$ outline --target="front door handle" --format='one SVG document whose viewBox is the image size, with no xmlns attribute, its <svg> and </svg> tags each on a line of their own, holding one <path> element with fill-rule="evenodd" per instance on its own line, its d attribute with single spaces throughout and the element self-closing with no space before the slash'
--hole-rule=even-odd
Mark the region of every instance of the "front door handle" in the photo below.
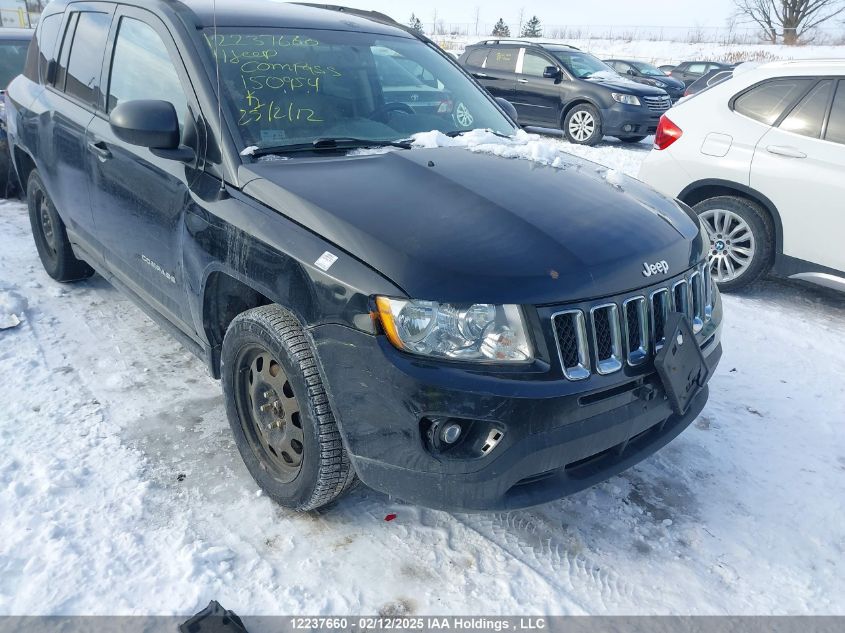
<svg viewBox="0 0 845 633">
<path fill-rule="evenodd" d="M 800 159 L 807 158 L 807 154 L 793 147 L 770 145 L 765 149 L 771 154 L 787 157 Z"/>
<path fill-rule="evenodd" d="M 517 82 L 521 84 L 528 84 L 529 82 L 529 80 L 521 78 L 516 80 L 518 81 Z"/>
<path fill-rule="evenodd" d="M 88 143 L 88 148 L 103 162 L 111 159 L 113 155 L 112 154 L 105 142 L 101 141 L 95 142 L 93 141 Z"/>
<path fill-rule="evenodd" d="M 473 73 L 473 76 L 478 79 L 486 79 L 490 76 L 484 73 Z"/>
</svg>

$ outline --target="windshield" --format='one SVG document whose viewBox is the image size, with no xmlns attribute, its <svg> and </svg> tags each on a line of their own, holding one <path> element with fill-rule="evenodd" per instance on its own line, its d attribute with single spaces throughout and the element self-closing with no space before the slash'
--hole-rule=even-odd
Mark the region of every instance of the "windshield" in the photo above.
<svg viewBox="0 0 845 633">
<path fill-rule="evenodd" d="M 589 54 L 577 51 L 553 51 L 554 55 L 573 76 L 583 79 L 588 78 L 598 73 L 609 73 L 616 76 L 616 71 L 606 64 L 595 57 Z"/>
<path fill-rule="evenodd" d="M 647 76 L 660 77 L 666 77 L 666 73 L 662 71 L 658 68 L 649 64 L 641 62 L 637 62 L 632 64 L 640 73 Z"/>
<path fill-rule="evenodd" d="M 272 31 L 239 28 L 218 31 L 216 43 L 212 31 L 206 31 L 205 38 L 213 53 L 217 51 L 220 60 L 223 100 L 235 116 L 244 147 L 281 148 L 331 139 L 357 139 L 363 141 L 386 142 L 406 139 L 416 133 L 437 130 L 447 134 L 483 128 L 511 136 L 515 130 L 511 123 L 479 89 L 451 62 L 430 47 L 416 39 L 353 32 L 279 29 Z"/>
<path fill-rule="evenodd" d="M 5 90 L 11 81 L 23 71 L 29 45 L 29 41 L 0 41 L 0 90 Z"/>
</svg>

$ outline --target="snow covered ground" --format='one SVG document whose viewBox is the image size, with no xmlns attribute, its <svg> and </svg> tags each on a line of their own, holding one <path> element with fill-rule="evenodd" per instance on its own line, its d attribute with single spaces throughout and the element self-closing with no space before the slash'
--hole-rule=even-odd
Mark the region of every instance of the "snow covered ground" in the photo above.
<svg viewBox="0 0 845 633">
<path fill-rule="evenodd" d="M 242 614 L 418 613 L 423 614 L 845 614 L 845 431 L 845 296 L 770 280 L 741 296 L 726 296 L 725 354 L 704 413 L 684 434 L 652 458 L 620 476 L 573 497 L 532 510 L 490 515 L 451 514 L 412 507 L 360 487 L 329 512 L 303 516 L 279 508 L 259 493 L 238 456 L 226 422 L 219 385 L 208 377 L 204 366 L 99 277 L 70 287 L 53 283 L 42 270 L 31 239 L 25 206 L 17 202 L 0 203 L 0 329 L 0 368 L 0 614 L 192 614 L 214 599 Z M 588 149 L 550 141 L 565 149 L 634 176 L 649 147 L 611 143 Z"/>
</svg>

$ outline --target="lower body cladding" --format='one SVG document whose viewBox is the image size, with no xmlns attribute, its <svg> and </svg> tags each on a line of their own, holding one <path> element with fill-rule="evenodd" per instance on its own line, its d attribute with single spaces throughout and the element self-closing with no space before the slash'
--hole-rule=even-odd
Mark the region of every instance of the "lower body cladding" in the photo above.
<svg viewBox="0 0 845 633">
<path fill-rule="evenodd" d="M 604 135 L 621 137 L 632 136 L 646 136 L 656 133 L 660 118 L 669 108 L 670 104 L 667 100 L 664 109 L 654 111 L 644 106 L 634 106 L 622 104 L 617 104 L 610 108 L 602 110 L 602 131 Z"/>
<path fill-rule="evenodd" d="M 642 369 L 639 375 L 595 376 L 600 387 L 559 379 L 515 379 L 425 362 L 397 352 L 385 339 L 339 326 L 327 325 L 311 329 L 338 423 L 359 478 L 368 486 L 408 502 L 445 510 L 478 511 L 517 509 L 549 502 L 592 486 L 640 462 L 676 437 L 699 415 L 709 396 L 705 386 L 683 415 L 674 414 L 655 369 Z M 717 330 L 703 350 L 712 374 L 722 354 Z"/>
</svg>

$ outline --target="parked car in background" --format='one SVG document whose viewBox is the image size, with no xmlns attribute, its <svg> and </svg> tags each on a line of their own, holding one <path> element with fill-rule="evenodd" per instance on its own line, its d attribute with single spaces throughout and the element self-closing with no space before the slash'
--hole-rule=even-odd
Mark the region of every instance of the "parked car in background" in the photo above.
<svg viewBox="0 0 845 633">
<path fill-rule="evenodd" d="M 684 96 L 684 83 L 670 76 L 658 68 L 650 64 L 634 60 L 612 59 L 604 61 L 621 75 L 640 83 L 664 89 L 675 102 Z"/>
<path fill-rule="evenodd" d="M 27 58 L 27 54 L 34 31 L 30 29 L 6 28 L 0 28 L 0 197 L 10 197 L 16 190 L 16 181 L 10 160 L 5 119 L 5 90 L 9 83 L 23 71 Z"/>
<path fill-rule="evenodd" d="M 210 0 L 123 0 L 119 3 L 52 1 L 41 18 L 37 61 L 9 87 L 10 144 L 27 194 L 34 243 L 47 274 L 61 283 L 84 279 L 98 271 L 201 358 L 222 385 L 231 431 L 248 471 L 272 500 L 303 512 L 329 504 L 361 479 L 365 484 L 411 503 L 450 509 L 501 510 L 541 504 L 591 486 L 637 463 L 670 442 L 696 419 L 708 400 L 708 381 L 721 357 L 722 299 L 707 273 L 707 237 L 693 211 L 632 179 L 619 188 L 592 164 L 571 156 L 558 169 L 454 146 L 419 148 L 406 139 L 432 129 L 456 138 L 473 130 L 453 113 L 417 109 L 386 94 L 376 58 L 387 49 L 394 61 L 427 77 L 471 114 L 474 128 L 508 138 L 518 130 L 503 108 L 432 41 L 378 13 L 263 1 L 214 3 Z M 301 81 L 267 75 L 268 60 L 301 71 Z"/>
<path fill-rule="evenodd" d="M 697 94 L 710 87 L 731 78 L 734 72 L 733 69 L 713 70 L 694 82 L 684 90 L 683 96 L 691 96 Z"/>
<path fill-rule="evenodd" d="M 658 66 L 659 69 L 667 75 L 671 75 L 672 69 L 673 71 L 675 67 L 676 66 L 672 64 L 668 64 L 666 65 L 662 65 Z"/>
<path fill-rule="evenodd" d="M 768 63 L 745 71 L 676 106 L 662 120 L 655 141 L 655 148 L 641 167 L 640 178 L 657 189 L 692 206 L 705 222 L 711 240 L 710 260 L 713 276 L 725 290 L 743 288 L 770 270 L 777 274 L 845 290 L 845 179 L 845 60 Z"/>
<path fill-rule="evenodd" d="M 734 65 L 715 62 L 688 61 L 680 64 L 671 71 L 671 76 L 683 82 L 686 88 L 705 75 L 715 70 L 725 70 L 733 68 Z"/>
<path fill-rule="evenodd" d="M 672 107 L 671 99 L 665 90 L 639 83 L 621 76 L 612 68 L 592 55 L 562 44 L 547 44 L 515 40 L 495 39 L 469 46 L 459 61 L 488 91 L 513 103 L 518 113 L 520 125 L 562 129 L 568 140 L 575 144 L 594 145 L 605 136 L 614 136 L 625 142 L 639 142 L 656 131 L 660 115 Z"/>
</svg>

